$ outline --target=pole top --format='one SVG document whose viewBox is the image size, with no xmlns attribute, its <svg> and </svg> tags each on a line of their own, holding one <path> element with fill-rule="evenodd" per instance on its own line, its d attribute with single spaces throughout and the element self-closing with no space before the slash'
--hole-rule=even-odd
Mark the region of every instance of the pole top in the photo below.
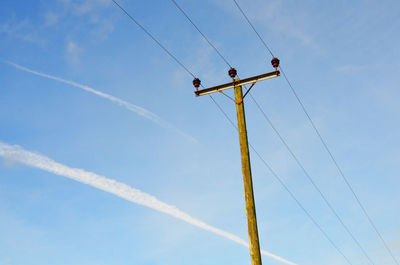
<svg viewBox="0 0 400 265">
<path fill-rule="evenodd" d="M 193 84 L 196 89 L 197 90 L 198 90 L 198 86 L 199 87 L 201 83 L 200 79 L 196 78 L 194 78 L 193 83 Z"/>
<path fill-rule="evenodd" d="M 229 76 L 232 78 L 234 78 L 237 74 L 237 73 L 236 69 L 231 67 L 228 72 Z"/>
<path fill-rule="evenodd" d="M 272 66 L 274 67 L 277 72 L 277 68 L 279 67 L 280 60 L 277 58 L 273 58 L 271 61 Z"/>
</svg>

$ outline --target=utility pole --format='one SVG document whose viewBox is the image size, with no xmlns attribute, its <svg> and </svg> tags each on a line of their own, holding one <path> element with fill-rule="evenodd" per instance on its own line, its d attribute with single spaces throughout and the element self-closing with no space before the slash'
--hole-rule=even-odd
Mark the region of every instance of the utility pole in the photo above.
<svg viewBox="0 0 400 265">
<path fill-rule="evenodd" d="M 201 82 L 197 77 L 192 81 L 196 89 L 195 93 L 196 97 L 216 92 L 222 93 L 228 97 L 230 97 L 222 91 L 230 88 L 234 88 L 235 99 L 231 98 L 236 104 L 239 138 L 244 189 L 246 210 L 248 230 L 250 255 L 252 265 L 262 265 L 259 242 L 257 223 L 253 189 L 250 160 L 246 124 L 244 106 L 244 98 L 256 82 L 280 76 L 280 72 L 276 69 L 279 65 L 279 60 L 275 57 L 271 62 L 276 71 L 240 80 L 235 78 L 237 74 L 236 70 L 231 67 L 228 73 L 232 80 L 232 82 L 200 90 L 198 90 Z M 250 87 L 243 96 L 242 85 L 252 84 Z"/>
</svg>

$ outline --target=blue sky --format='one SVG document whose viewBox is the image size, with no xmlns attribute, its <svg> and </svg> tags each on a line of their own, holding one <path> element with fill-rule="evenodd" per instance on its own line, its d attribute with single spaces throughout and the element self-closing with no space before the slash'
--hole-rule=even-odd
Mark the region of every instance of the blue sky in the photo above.
<svg viewBox="0 0 400 265">
<path fill-rule="evenodd" d="M 247 239 L 247 233 L 237 133 L 208 97 L 194 98 L 191 77 L 108 0 L 4 1 L 0 12 L 0 142 L 39 153 L 69 167 L 83 169 L 124 183 L 149 194 L 211 225 Z M 400 59 L 398 1 L 250 1 L 240 0 L 240 4 L 279 59 L 288 76 L 358 195 L 396 257 L 400 259 L 399 167 L 400 97 L 398 93 Z M 156 264 L 250 264 L 248 250 L 241 245 L 170 216 L 122 199 L 114 195 L 56 174 L 0 157 L 0 265 L 40 264 L 63 265 Z M 280 77 L 256 84 L 252 93 L 318 185 L 376 264 L 394 264 L 338 174 L 285 81 Z M 299 264 L 345 264 L 344 260 L 315 227 L 255 155 L 251 153 L 254 186 L 261 248 Z M 206 87 L 229 81 L 227 67 L 170 1 L 134 1 L 120 0 L 121 4 L 197 76 Z M 354 265 L 368 264 L 366 259 L 329 210 L 264 119 L 252 101 L 245 101 L 249 140 L 269 163 Z M 271 71 L 270 56 L 237 9 L 232 0 L 187 1 L 178 1 L 199 27 L 243 77 Z M 116 103 L 75 86 L 17 69 L 5 60 L 42 73 L 76 82 L 146 109 L 165 122 L 161 125 Z M 214 95 L 217 101 L 235 122 L 235 105 L 222 95 Z M 273 259 L 263 256 L 263 264 L 283 264 Z"/>
</svg>

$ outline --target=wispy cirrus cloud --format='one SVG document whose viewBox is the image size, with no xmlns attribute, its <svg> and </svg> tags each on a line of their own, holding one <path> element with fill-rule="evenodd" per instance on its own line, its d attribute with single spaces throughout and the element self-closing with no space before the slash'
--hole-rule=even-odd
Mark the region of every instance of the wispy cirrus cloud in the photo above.
<svg viewBox="0 0 400 265">
<path fill-rule="evenodd" d="M 47 26 L 51 26 L 55 24 L 59 21 L 60 17 L 59 15 L 54 12 L 50 11 L 46 13 L 44 17 L 45 21 L 45 25 Z"/>
<path fill-rule="evenodd" d="M 51 27 L 55 25 L 60 26 L 72 19 L 75 21 L 75 26 L 71 27 L 69 23 L 69 33 L 66 39 L 71 38 L 78 38 L 75 36 L 83 34 L 90 36 L 89 41 L 101 42 L 107 39 L 110 34 L 114 31 L 114 21 L 116 20 L 109 18 L 114 14 L 109 12 L 110 1 L 106 0 L 83 0 L 79 1 L 63 0 L 59 0 L 43 14 L 44 26 Z M 84 44 L 80 44 L 81 47 Z"/>
<path fill-rule="evenodd" d="M 82 49 L 75 41 L 71 41 L 71 40 L 66 43 L 65 54 L 67 61 L 71 64 L 78 64 L 80 61 L 80 57 L 83 51 L 83 47 Z"/>
<path fill-rule="evenodd" d="M 71 12 L 74 15 L 79 16 L 89 14 L 89 13 L 98 11 L 107 7 L 111 4 L 111 1 L 107 0 L 86 0 L 80 1 L 64 0 L 59 1 L 63 4 L 64 8 Z"/>
<path fill-rule="evenodd" d="M 365 64 L 348 64 L 335 68 L 339 71 L 344 72 L 351 72 L 349 73 L 359 72 L 376 68 L 378 67 L 377 65 Z"/>
<path fill-rule="evenodd" d="M 268 29 L 276 31 L 289 37 L 294 38 L 298 40 L 303 44 L 315 47 L 315 43 L 310 33 L 305 29 L 304 25 L 304 21 L 302 18 L 286 13 L 287 9 L 285 1 L 279 0 L 275 1 L 259 1 L 259 2 L 255 9 L 251 10 L 252 18 L 255 22 L 268 27 Z"/>
<path fill-rule="evenodd" d="M 288 1 L 278 0 L 271 1 L 255 0 L 251 1 L 241 0 L 237 0 L 237 1 L 249 19 L 263 38 L 266 30 L 278 32 L 283 35 L 298 40 L 301 44 L 316 48 L 317 46 L 312 35 L 307 29 L 306 25 L 308 20 L 295 13 L 289 11 L 291 5 Z M 225 12 L 228 11 L 239 20 L 247 25 L 245 19 L 232 0 L 221 1 L 219 0 L 214 0 L 213 3 Z M 274 47 L 269 47 L 273 50 Z M 249 30 L 253 30 L 250 27 Z"/>
<path fill-rule="evenodd" d="M 36 31 L 28 18 L 26 18 L 21 20 L 11 19 L 8 21 L 1 24 L 0 25 L 0 36 L 3 34 L 20 40 L 37 44 L 43 44 L 44 40 L 38 36 L 37 32 Z"/>
<path fill-rule="evenodd" d="M 37 168 L 62 176 L 69 178 L 115 195 L 124 199 L 169 215 L 195 226 L 202 229 L 213 233 L 249 248 L 248 243 L 240 237 L 228 232 L 210 225 L 200 220 L 193 217 L 174 206 L 168 204 L 149 194 L 134 188 L 121 182 L 99 175 L 95 173 L 76 168 L 72 168 L 57 162 L 47 157 L 37 153 L 28 151 L 19 146 L 6 144 L 0 141 L 0 156 L 13 161 Z M 283 263 L 291 265 L 298 265 L 295 263 L 287 260 L 281 257 L 262 249 L 262 254 Z"/>
<path fill-rule="evenodd" d="M 191 141 L 198 143 L 197 139 L 185 133 L 168 122 L 164 120 L 156 114 L 144 108 L 121 99 L 106 93 L 97 90 L 93 88 L 76 82 L 51 75 L 33 70 L 28 68 L 9 61 L 2 61 L 18 69 L 32 74 L 57 81 L 66 84 L 79 88 L 103 98 L 107 99 L 135 113 L 151 121 L 161 127 L 169 129 L 179 134 L 185 138 Z"/>
</svg>

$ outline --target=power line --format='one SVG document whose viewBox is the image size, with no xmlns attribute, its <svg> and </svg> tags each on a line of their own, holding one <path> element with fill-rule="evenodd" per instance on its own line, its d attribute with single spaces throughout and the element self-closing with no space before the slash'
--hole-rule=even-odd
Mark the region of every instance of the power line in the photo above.
<svg viewBox="0 0 400 265">
<path fill-rule="evenodd" d="M 143 26 L 129 13 L 116 1 L 114 0 L 112 0 L 116 6 L 122 10 L 126 15 L 150 37 L 153 41 L 157 43 L 159 47 L 160 47 L 173 59 L 193 77 L 195 77 L 193 73 L 189 70 L 164 46 Z"/>
<path fill-rule="evenodd" d="M 251 148 L 261 160 L 273 175 L 289 193 L 294 200 L 295 200 L 298 205 L 306 214 L 327 239 L 334 247 L 344 258 L 348 264 L 353 265 L 349 260 L 333 241 L 328 235 L 305 208 L 290 190 L 284 183 L 276 173 L 262 157 L 251 144 L 249 144 Z M 114 0 L 112 0 L 124 13 L 150 37 L 154 41 L 169 55 L 184 69 L 193 77 L 195 76 L 168 50 L 148 31 L 135 19 L 121 6 Z M 237 128 L 229 117 L 211 95 L 210 96 L 211 100 L 215 103 L 218 108 L 233 126 L 237 131 Z"/>
<path fill-rule="evenodd" d="M 251 26 L 253 30 L 259 38 L 267 50 L 268 50 L 272 57 L 275 57 L 273 53 L 269 47 L 266 43 L 262 38 L 253 25 L 249 19 L 240 6 L 236 0 L 233 0 L 237 7 L 245 18 L 250 26 Z"/>
<path fill-rule="evenodd" d="M 321 142 L 333 162 L 339 173 L 353 195 L 358 204 L 367 218 L 369 222 L 381 240 L 384 246 L 397 265 L 399 265 L 399 263 L 388 246 L 386 242 L 379 231 L 364 207 L 359 198 L 355 192 L 352 186 L 343 172 L 336 159 L 333 155 L 331 151 L 326 142 L 319 131 L 298 95 L 281 66 L 280 65 L 280 69 L 291 90 L 301 107 L 303 111 L 307 117 L 314 130 Z M 244 12 L 236 0 L 233 0 L 236 5 L 254 31 L 271 55 L 274 56 L 270 49 L 264 40 L 257 31 Z"/>
<path fill-rule="evenodd" d="M 219 51 L 209 40 L 196 25 L 190 18 L 183 9 L 179 6 L 175 0 L 171 0 L 174 4 L 181 12 L 189 21 L 196 29 L 208 43 L 217 53 L 228 66 L 231 67 L 231 66 L 224 56 L 219 52 Z"/>
<path fill-rule="evenodd" d="M 325 237 L 332 245 L 343 257 L 347 262 L 347 263 L 352 264 L 349 260 L 333 241 L 329 236 L 322 228 L 319 224 L 306 209 L 294 194 L 272 168 L 263 158 L 257 151 L 250 142 L 249 145 L 251 149 L 252 149 L 257 156 L 268 169 L 270 172 L 275 178 L 284 188 L 289 194 L 296 203 L 310 219 L 314 224 L 322 233 Z M 212 96 L 210 96 L 212 100 L 223 114 L 232 126 L 237 130 L 238 130 L 236 126 L 226 113 L 222 108 L 215 100 Z"/>
<path fill-rule="evenodd" d="M 339 215 L 338 214 L 332 205 L 321 190 L 317 185 L 314 180 L 309 174 L 308 172 L 299 160 L 298 158 L 289 146 L 285 140 L 268 117 L 264 111 L 251 94 L 250 96 L 270 126 L 275 132 L 295 161 L 316 190 L 317 190 L 320 195 L 329 208 L 339 221 L 343 227 L 357 245 L 361 250 L 368 260 L 373 264 L 375 263 L 372 260 L 350 230 Z"/>
<path fill-rule="evenodd" d="M 343 221 L 321 190 L 317 185 L 303 165 L 276 128 L 272 122 L 258 103 L 254 97 L 250 94 L 252 99 L 268 123 L 277 135 L 286 148 L 313 186 L 318 192 L 324 201 L 339 221 L 346 231 L 361 250 L 368 260 L 373 264 L 375 263 L 371 259 L 367 253 L 353 234 Z M 178 4 L 175 0 L 171 0 L 174 4 L 189 21 L 217 53 L 226 64 L 231 68 L 231 66 L 227 60 L 219 51 L 209 40 L 205 35 L 186 13 Z M 259 37 L 261 37 L 236 1 L 234 0 L 237 6 Z M 263 40 L 264 45 L 268 50 L 271 54 L 274 58 L 274 56 L 272 52 Z M 228 119 L 230 118 L 225 115 Z"/>
<path fill-rule="evenodd" d="M 280 68 L 283 75 L 287 81 L 291 90 L 295 96 L 300 105 L 307 117 L 314 130 L 334 164 L 342 178 L 346 184 L 353 195 L 358 204 L 362 210 L 362 211 L 377 234 L 382 242 L 384 246 L 397 265 L 399 265 L 399 263 L 388 246 L 386 242 L 374 223 L 363 205 L 360 200 L 358 196 L 355 192 L 352 186 L 349 182 L 343 171 L 336 160 L 326 142 L 320 133 L 310 116 L 301 100 L 291 84 L 281 66 Z"/>
</svg>

